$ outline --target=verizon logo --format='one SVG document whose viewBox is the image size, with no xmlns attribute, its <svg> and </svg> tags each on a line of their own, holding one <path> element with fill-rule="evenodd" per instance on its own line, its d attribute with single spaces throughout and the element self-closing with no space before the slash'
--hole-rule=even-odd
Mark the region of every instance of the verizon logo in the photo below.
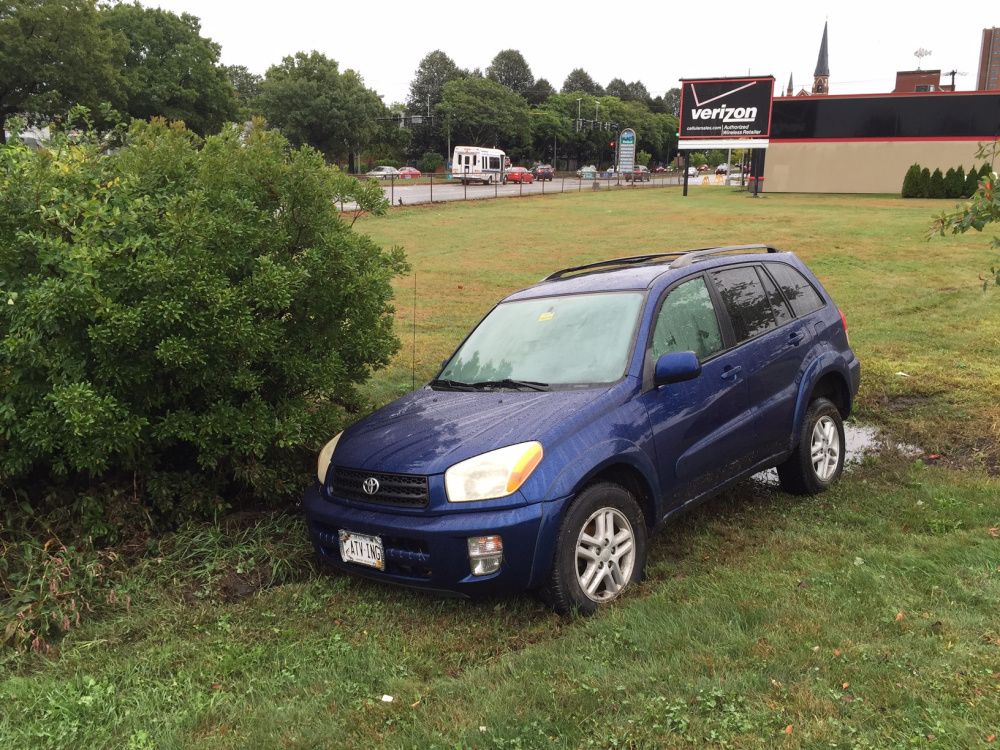
<svg viewBox="0 0 1000 750">
<path fill-rule="evenodd" d="M 734 108 L 723 105 L 715 108 L 707 108 L 691 109 L 692 118 L 696 120 L 711 120 L 720 119 L 724 122 L 753 122 L 757 116 L 757 107 L 751 107 L 744 108 L 742 107 Z"/>
</svg>

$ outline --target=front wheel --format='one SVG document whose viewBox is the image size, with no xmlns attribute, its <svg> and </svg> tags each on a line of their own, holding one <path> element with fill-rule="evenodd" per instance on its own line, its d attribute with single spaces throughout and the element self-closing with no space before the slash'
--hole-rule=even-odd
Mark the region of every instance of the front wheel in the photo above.
<svg viewBox="0 0 1000 750">
<path fill-rule="evenodd" d="M 842 473 L 846 449 L 842 418 L 836 406 L 826 398 L 817 398 L 810 405 L 805 416 L 798 443 L 790 457 L 777 468 L 782 488 L 791 494 L 804 495 L 815 495 L 828 489 Z"/>
<path fill-rule="evenodd" d="M 598 607 L 619 597 L 629 584 L 642 580 L 647 550 L 647 530 L 642 512 L 631 494 L 620 485 L 609 483 L 598 483 L 587 488 L 574 500 L 560 526 L 550 578 L 542 593 L 552 607 L 560 614 L 566 614 L 575 609 L 588 616 L 596 612 Z"/>
</svg>

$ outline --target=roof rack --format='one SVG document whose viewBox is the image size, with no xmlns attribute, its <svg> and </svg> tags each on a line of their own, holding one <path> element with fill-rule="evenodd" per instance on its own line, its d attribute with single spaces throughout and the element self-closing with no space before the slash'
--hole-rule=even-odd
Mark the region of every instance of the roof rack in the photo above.
<svg viewBox="0 0 1000 750">
<path fill-rule="evenodd" d="M 625 257 L 591 263 L 559 270 L 542 279 L 544 281 L 561 279 L 575 273 L 602 270 L 610 270 L 616 267 L 629 266 L 658 261 L 667 258 L 676 258 L 670 264 L 670 268 L 680 268 L 690 265 L 696 261 L 706 257 L 718 254 L 733 252 L 743 252 L 755 250 L 776 253 L 781 251 L 771 246 L 762 244 L 750 244 L 746 245 L 721 246 L 685 251 L 680 251 Z"/>
<path fill-rule="evenodd" d="M 610 269 L 617 266 L 623 266 L 636 265 L 648 262 L 655 261 L 670 257 L 679 257 L 686 251 L 675 251 L 675 252 L 652 254 L 637 256 L 632 256 L 596 262 L 559 270 L 542 279 L 544 281 L 560 279 L 578 272 L 591 271 L 601 269 Z"/>
<path fill-rule="evenodd" d="M 695 250 L 684 253 L 678 260 L 671 263 L 671 268 L 680 268 L 688 266 L 697 261 L 706 257 L 730 252 L 765 251 L 768 253 L 777 253 L 781 251 L 771 246 L 762 244 L 750 244 L 742 245 L 724 246 Z"/>
</svg>

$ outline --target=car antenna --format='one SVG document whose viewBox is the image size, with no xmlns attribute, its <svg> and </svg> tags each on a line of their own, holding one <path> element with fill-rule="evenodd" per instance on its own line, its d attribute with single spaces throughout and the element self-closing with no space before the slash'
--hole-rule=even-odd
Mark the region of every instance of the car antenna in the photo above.
<svg viewBox="0 0 1000 750">
<path fill-rule="evenodd" d="M 415 343 L 416 321 L 416 307 L 417 287 L 416 272 L 414 272 L 413 305 L 412 332 L 411 372 L 411 390 L 415 390 Z"/>
</svg>

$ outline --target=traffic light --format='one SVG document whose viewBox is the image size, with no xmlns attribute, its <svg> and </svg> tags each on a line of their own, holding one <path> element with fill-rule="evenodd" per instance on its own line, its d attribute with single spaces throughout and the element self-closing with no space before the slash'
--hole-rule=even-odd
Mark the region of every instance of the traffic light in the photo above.
<svg viewBox="0 0 1000 750">
<path fill-rule="evenodd" d="M 612 149 L 614 149 L 616 144 L 615 145 L 615 141 L 611 141 L 610 144 L 609 144 Z"/>
</svg>

